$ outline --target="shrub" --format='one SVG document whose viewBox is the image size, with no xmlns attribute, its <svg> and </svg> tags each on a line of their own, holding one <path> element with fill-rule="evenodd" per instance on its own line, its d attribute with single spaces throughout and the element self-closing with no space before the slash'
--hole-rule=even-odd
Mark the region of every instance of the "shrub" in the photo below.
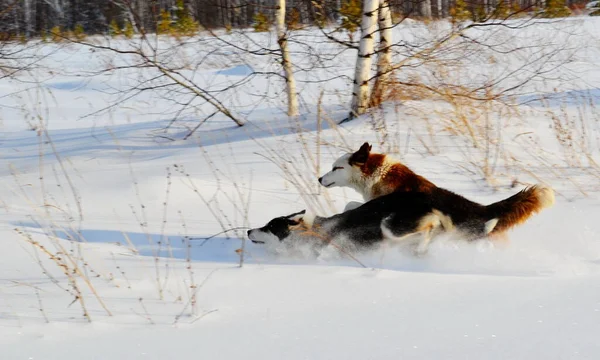
<svg viewBox="0 0 600 360">
<path fill-rule="evenodd" d="M 184 0 L 178 0 L 176 13 L 177 19 L 175 23 L 173 28 L 171 29 L 173 34 L 176 35 L 192 36 L 199 30 L 200 26 L 190 15 L 187 10 L 183 1 Z"/>
<path fill-rule="evenodd" d="M 510 10 L 512 14 L 514 18 L 514 16 L 515 16 L 519 17 L 524 16 L 528 13 L 522 9 L 519 3 L 517 2 L 515 2 L 511 5 Z"/>
<path fill-rule="evenodd" d="M 453 20 L 458 21 L 464 21 L 472 18 L 473 16 L 471 12 L 469 11 L 466 3 L 465 0 L 456 0 L 456 4 L 455 7 L 450 10 L 450 14 Z"/>
<path fill-rule="evenodd" d="M 200 25 L 190 16 L 186 16 L 186 17 L 178 19 L 172 32 L 176 35 L 192 36 L 196 34 L 200 27 Z"/>
<path fill-rule="evenodd" d="M 82 41 L 84 40 L 86 36 L 84 28 L 81 24 L 76 24 L 73 30 L 72 35 L 73 39 L 78 41 Z"/>
<path fill-rule="evenodd" d="M 345 0 L 342 4 L 340 8 L 341 22 L 341 27 L 347 31 L 351 34 L 355 32 L 360 26 L 362 18 L 362 4 L 360 0 Z"/>
<path fill-rule="evenodd" d="M 253 27 L 256 32 L 266 32 L 270 30 L 271 23 L 267 15 L 261 12 L 259 12 L 254 15 L 254 22 Z"/>
<path fill-rule="evenodd" d="M 134 27 L 131 21 L 127 21 L 123 34 L 126 38 L 131 39 L 135 33 Z"/>
<path fill-rule="evenodd" d="M 497 5 L 494 11 L 494 16 L 497 18 L 502 19 L 506 19 L 511 13 L 512 12 L 518 12 L 518 10 L 514 11 L 510 9 L 505 0 L 500 0 Z M 515 2 L 512 6 L 516 6 L 518 9 L 519 5 L 519 4 Z"/>
<path fill-rule="evenodd" d="M 486 21 L 487 17 L 487 13 L 484 6 L 483 5 L 479 5 L 475 10 L 472 15 L 473 15 L 473 21 L 476 22 L 482 22 Z"/>
<path fill-rule="evenodd" d="M 566 17 L 571 15 L 571 11 L 569 9 L 565 4 L 565 0 L 547 0 L 545 8 L 542 13 L 542 16 L 546 18 L 553 18 Z"/>
<path fill-rule="evenodd" d="M 301 16 L 300 11 L 296 8 L 292 8 L 287 14 L 286 24 L 288 29 L 292 30 L 296 30 L 301 28 Z"/>
<path fill-rule="evenodd" d="M 163 9 L 160 13 L 160 20 L 158 21 L 157 28 L 157 34 L 169 34 L 171 31 L 171 26 L 172 22 L 170 13 L 167 11 Z"/>
<path fill-rule="evenodd" d="M 59 27 L 61 26 L 55 26 L 50 29 L 51 41 L 56 42 L 61 42 L 63 41 L 65 37 L 61 28 Z"/>
<path fill-rule="evenodd" d="M 114 37 L 115 36 L 121 35 L 122 31 L 117 22 L 116 19 L 114 19 L 110 22 L 109 27 L 109 34 Z"/>
</svg>

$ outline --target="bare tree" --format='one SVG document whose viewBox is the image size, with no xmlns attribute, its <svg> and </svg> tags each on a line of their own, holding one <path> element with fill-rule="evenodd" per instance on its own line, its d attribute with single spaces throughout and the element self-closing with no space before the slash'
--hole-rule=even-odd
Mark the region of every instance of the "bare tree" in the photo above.
<svg viewBox="0 0 600 360">
<path fill-rule="evenodd" d="M 79 43 L 94 49 L 111 53 L 120 57 L 125 63 L 118 66 L 111 65 L 101 72 L 105 74 L 131 69 L 145 69 L 142 77 L 137 84 L 118 94 L 118 99 L 108 106 L 94 113 L 98 114 L 124 102 L 146 91 L 155 91 L 160 92 L 180 108 L 176 112 L 176 117 L 189 108 L 206 108 L 210 109 L 205 119 L 201 123 L 213 117 L 215 113 L 220 114 L 233 121 L 236 125 L 241 126 L 245 125 L 245 120 L 229 108 L 214 89 L 206 89 L 196 78 L 194 73 L 188 70 L 189 65 L 181 62 L 173 61 L 175 54 L 179 53 L 182 43 L 177 43 L 168 49 L 161 48 L 156 36 L 148 34 L 143 26 L 143 20 L 137 8 L 139 0 L 113 0 L 117 5 L 126 8 L 133 18 L 138 36 L 130 41 L 125 47 L 102 43 L 67 39 L 67 40 Z"/>
<path fill-rule="evenodd" d="M 238 127 L 245 124 L 248 111 L 237 110 L 249 101 L 247 96 L 260 97 L 260 101 L 268 100 L 269 95 L 257 94 L 249 87 L 243 87 L 258 76 L 267 79 L 269 85 L 271 79 L 282 80 L 288 97 L 287 112 L 290 116 L 298 116 L 299 104 L 289 42 L 289 33 L 285 21 L 286 7 L 285 0 L 280 0 L 275 12 L 277 48 L 271 46 L 271 36 L 256 38 L 244 30 L 233 29 L 227 34 L 210 30 L 201 37 L 165 37 L 160 39 L 146 30 L 138 0 L 113 0 L 113 2 L 135 27 L 137 35 L 128 40 L 114 41 L 107 37 L 105 41 L 78 40 L 65 37 L 65 40 L 82 44 L 97 50 L 99 55 L 106 58 L 107 68 L 86 75 L 93 76 L 101 74 L 108 75 L 133 69 L 144 69 L 130 87 L 115 91 L 113 100 L 105 107 L 88 115 L 97 115 L 122 104 L 144 92 L 151 92 L 173 102 L 173 109 L 164 110 L 163 114 L 173 114 L 172 123 L 184 117 L 198 117 L 197 123 L 183 139 L 187 139 L 202 124 L 210 119 L 217 119 L 219 114 L 233 121 Z M 246 72 L 240 77 L 223 77 L 221 82 L 206 81 L 202 74 L 216 61 L 223 67 L 230 66 Z M 307 49 L 301 53 L 308 55 L 303 59 L 305 66 L 301 71 L 306 72 L 313 68 L 307 65 L 307 58 L 314 56 L 307 45 L 296 42 L 295 46 Z M 279 63 L 283 71 L 273 71 L 271 63 Z M 222 71 L 208 71 L 218 76 Z M 274 87 L 268 86 L 270 92 L 277 92 Z M 266 71 L 260 71 L 255 67 L 262 67 Z M 274 100 L 280 101 L 277 95 Z"/>
<path fill-rule="evenodd" d="M 431 13 L 431 0 L 421 0 L 420 4 L 420 8 L 421 16 L 427 19 L 431 18 L 432 14 Z"/>
<path fill-rule="evenodd" d="M 352 96 L 351 111 L 349 116 L 350 120 L 358 115 L 364 114 L 368 108 L 369 102 L 369 80 L 371 77 L 371 65 L 374 46 L 374 41 L 373 37 L 376 31 L 376 24 L 378 4 L 377 0 L 364 0 L 363 4 L 361 26 L 361 35 L 355 70 L 354 83 Z"/>
<path fill-rule="evenodd" d="M 281 62 L 285 75 L 287 98 L 288 96 L 288 116 L 295 116 L 299 115 L 299 108 L 296 91 L 296 85 L 292 67 L 292 64 L 287 42 L 287 31 L 285 23 L 286 5 L 286 0 L 278 0 L 279 2 L 276 13 L 276 26 L 278 42 L 281 52 Z"/>
<path fill-rule="evenodd" d="M 378 50 L 377 73 L 370 100 L 370 105 L 373 107 L 377 106 L 383 101 L 385 92 L 389 83 L 390 78 L 392 75 L 391 69 L 392 61 L 392 55 L 391 46 L 393 42 L 392 21 L 389 0 L 380 0 L 379 4 L 378 21 L 380 40 Z"/>
</svg>

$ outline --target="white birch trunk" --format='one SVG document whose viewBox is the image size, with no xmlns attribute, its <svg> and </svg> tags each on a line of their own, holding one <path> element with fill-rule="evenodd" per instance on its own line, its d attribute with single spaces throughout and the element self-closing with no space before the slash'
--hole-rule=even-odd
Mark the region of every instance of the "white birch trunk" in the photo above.
<svg viewBox="0 0 600 360">
<path fill-rule="evenodd" d="M 28 38 L 31 34 L 32 25 L 31 14 L 31 0 L 24 0 L 23 5 L 25 28 L 25 36 Z"/>
<path fill-rule="evenodd" d="M 421 0 L 421 15 L 425 18 L 430 19 L 431 17 L 431 0 Z"/>
<path fill-rule="evenodd" d="M 54 23 L 53 21 L 52 24 L 63 26 L 64 16 L 64 10 L 61 4 L 60 0 L 54 0 L 53 3 L 49 3 L 50 5 L 56 13 L 58 19 L 54 19 Z"/>
<path fill-rule="evenodd" d="M 288 116 L 297 116 L 299 113 L 299 109 L 296 91 L 296 86 L 287 41 L 287 37 L 285 21 L 286 4 L 284 0 L 278 0 L 278 7 L 276 10 L 276 27 L 278 42 L 282 55 L 282 66 L 285 74 L 286 84 L 286 89 L 288 100 Z"/>
<path fill-rule="evenodd" d="M 240 0 L 233 0 L 232 3 L 232 17 L 231 22 L 234 27 L 240 26 L 241 22 L 241 11 L 242 5 Z"/>
<path fill-rule="evenodd" d="M 378 1 L 374 0 L 364 0 L 363 5 L 363 10 L 361 24 L 361 36 L 355 70 L 354 82 L 352 98 L 350 118 L 360 115 L 365 113 L 368 107 L 369 97 L 369 86 L 368 81 L 371 74 L 371 67 L 374 44 L 374 35 L 376 28 Z"/>
<path fill-rule="evenodd" d="M 437 17 L 439 18 L 443 18 L 442 1 L 443 0 L 437 0 Z"/>
<path fill-rule="evenodd" d="M 18 7 L 16 6 L 14 6 L 12 12 L 14 14 L 12 14 L 14 22 L 14 29 L 18 37 L 20 34 L 20 29 L 18 13 Z"/>
<path fill-rule="evenodd" d="M 442 16 L 443 18 L 447 18 L 449 16 L 450 8 L 450 1 L 448 0 L 442 0 Z"/>
<path fill-rule="evenodd" d="M 378 50 L 377 75 L 371 96 L 370 106 L 377 106 L 383 101 L 385 93 L 389 84 L 391 76 L 391 69 L 392 57 L 391 46 L 393 41 L 392 36 L 392 21 L 389 0 L 379 0 L 378 22 L 380 39 Z"/>
<path fill-rule="evenodd" d="M 133 13 L 130 14 L 131 18 L 131 22 L 134 27 L 135 27 L 137 22 L 138 23 L 137 25 L 140 29 L 135 29 L 143 32 L 145 28 L 145 12 L 144 5 L 145 5 L 144 1 L 138 0 L 134 5 L 135 16 Z"/>
</svg>

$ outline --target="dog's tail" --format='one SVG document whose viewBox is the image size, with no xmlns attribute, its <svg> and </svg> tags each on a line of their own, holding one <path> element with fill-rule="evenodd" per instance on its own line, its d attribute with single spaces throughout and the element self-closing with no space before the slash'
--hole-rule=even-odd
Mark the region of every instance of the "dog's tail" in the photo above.
<svg viewBox="0 0 600 360">
<path fill-rule="evenodd" d="M 555 197 L 553 189 L 545 185 L 538 184 L 527 188 L 508 198 L 495 203 L 491 204 L 486 207 L 487 218 L 499 220 L 491 230 L 490 234 L 496 234 L 504 232 L 513 227 L 526 221 L 529 217 L 545 208 L 552 206 L 555 201 Z"/>
</svg>

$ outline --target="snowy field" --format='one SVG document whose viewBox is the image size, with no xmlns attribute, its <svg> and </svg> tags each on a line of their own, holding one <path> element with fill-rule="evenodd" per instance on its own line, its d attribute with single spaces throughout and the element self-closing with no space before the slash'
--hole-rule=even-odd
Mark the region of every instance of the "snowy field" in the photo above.
<svg viewBox="0 0 600 360">
<path fill-rule="evenodd" d="M 509 89 L 533 69 L 548 72 L 509 95 L 520 105 L 509 112 L 496 107 L 484 111 L 417 97 L 386 105 L 340 127 L 330 124 L 347 116 L 355 51 L 339 51 L 315 31 L 298 31 L 293 40 L 314 42 L 312 54 L 292 42 L 296 65 L 313 71 L 297 71 L 302 115 L 296 120 L 286 117 L 282 80 L 257 74 L 279 71 L 276 62 L 259 56 L 245 56 L 204 34 L 173 51 L 174 40 L 161 39 L 158 43 L 160 60 L 178 67 L 207 89 L 227 89 L 215 96 L 248 122 L 242 128 L 218 113 L 185 139 L 187 133 L 214 111 L 201 104 L 180 110 L 187 94 L 158 88 L 124 100 L 141 83 L 153 77 L 151 70 L 133 69 L 136 58 L 75 44 L 45 44 L 26 50 L 42 58 L 35 69 L 0 83 L 0 359 L 160 359 L 171 358 L 226 359 L 598 359 L 600 355 L 600 188 L 599 37 L 600 19 L 575 18 L 568 21 L 472 35 L 493 43 L 497 50 L 519 44 L 526 49 L 518 55 L 496 52 L 493 59 L 484 51 L 464 54 L 447 77 L 441 80 L 427 64 L 404 70 L 431 85 L 450 80 L 472 83 L 502 78 L 498 86 Z M 244 240 L 245 228 L 262 226 L 271 218 L 306 209 L 325 215 L 340 211 L 349 200 L 361 200 L 352 190 L 319 188 L 317 180 L 340 154 L 357 148 L 365 141 L 372 142 L 374 151 L 390 153 L 440 186 L 485 204 L 505 198 L 527 185 L 543 181 L 556 189 L 557 203 L 510 233 L 510 243 L 434 241 L 428 255 L 418 259 L 404 249 L 384 247 L 355 255 L 364 266 L 337 253 L 319 259 L 281 254 Z M 431 38 L 444 29 L 409 22 L 395 29 L 395 36 L 408 42 Z M 252 33 L 240 40 L 241 47 L 259 43 L 277 45 L 270 36 Z M 476 118 L 473 135 L 453 121 L 463 113 Z M 551 52 L 562 49 L 551 61 L 537 62 L 542 51 Z M 111 47 L 128 48 L 126 41 L 112 40 Z M 438 56 L 452 58 L 461 47 Z M 207 53 L 207 61 L 193 62 Z"/>
</svg>

